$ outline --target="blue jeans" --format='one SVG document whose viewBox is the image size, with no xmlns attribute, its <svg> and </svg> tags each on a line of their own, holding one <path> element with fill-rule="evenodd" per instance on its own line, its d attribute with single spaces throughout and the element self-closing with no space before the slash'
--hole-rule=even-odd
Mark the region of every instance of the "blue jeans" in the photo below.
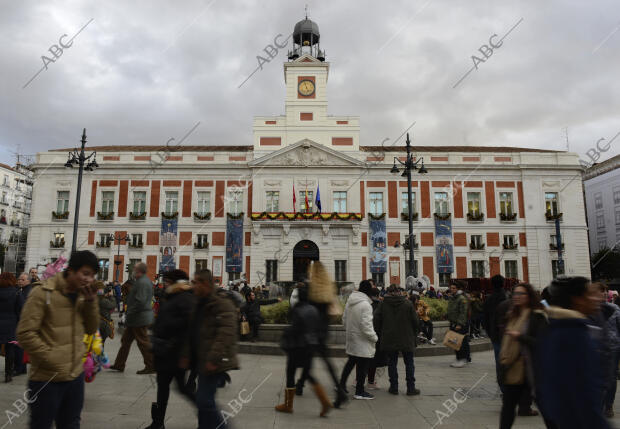
<svg viewBox="0 0 620 429">
<path fill-rule="evenodd" d="M 401 352 L 405 366 L 406 372 L 407 392 L 415 390 L 415 379 L 414 375 L 415 371 L 413 356 L 414 357 L 413 352 Z M 398 351 L 396 351 L 387 353 L 388 359 L 388 373 L 390 384 L 390 389 L 394 390 L 398 390 L 398 374 L 397 369 Z"/>
<path fill-rule="evenodd" d="M 496 379 L 499 386 L 501 392 L 504 393 L 504 386 L 503 386 L 500 374 L 500 356 L 501 344 L 499 341 L 498 343 L 494 342 L 492 344 L 494 352 L 495 361 Z"/>
<path fill-rule="evenodd" d="M 196 403 L 198 410 L 199 429 L 225 429 L 227 425 L 215 401 L 215 397 L 217 386 L 222 374 L 206 375 L 200 374 L 198 378 L 198 388 L 196 394 Z"/>
<path fill-rule="evenodd" d="M 29 381 L 28 383 L 30 402 L 30 429 L 51 429 L 54 421 L 57 429 L 80 429 L 80 417 L 84 399 L 84 375 L 83 373 L 74 380 L 63 382 Z"/>
</svg>

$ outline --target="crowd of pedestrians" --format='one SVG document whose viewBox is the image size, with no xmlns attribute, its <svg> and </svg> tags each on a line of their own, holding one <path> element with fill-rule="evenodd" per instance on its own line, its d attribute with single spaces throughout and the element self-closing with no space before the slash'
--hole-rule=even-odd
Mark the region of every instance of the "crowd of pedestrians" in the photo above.
<svg viewBox="0 0 620 429">
<path fill-rule="evenodd" d="M 368 401 L 375 398 L 377 369 L 387 367 L 389 383 L 387 394 L 421 395 L 416 383 L 414 357 L 416 346 L 422 342 L 436 345 L 428 298 L 446 299 L 449 330 L 462 338 L 451 367 L 460 369 L 472 363 L 469 339 L 488 336 L 494 351 L 497 382 L 502 395 L 499 429 L 511 428 L 517 416 L 540 416 L 547 428 L 606 428 L 613 411 L 620 358 L 620 308 L 614 302 L 618 297 L 604 285 L 581 277 L 558 277 L 539 294 L 534 286 L 522 282 L 508 289 L 506 280 L 498 275 L 491 278 L 492 292 L 468 291 L 467 283 L 455 279 L 448 289 L 406 290 L 397 284 L 378 288 L 372 280 L 363 280 L 348 297 L 343 309 L 333 282 L 321 262 L 312 262 L 307 280 L 296 284 L 281 345 L 286 354 L 285 389 L 277 412 L 293 413 L 295 397 L 302 396 L 307 381 L 320 404 L 318 415 L 323 417 L 351 399 Z M 249 322 L 246 340 L 256 340 L 262 319 L 260 306 L 278 303 L 282 298 L 270 299 L 266 287 L 251 288 L 244 278 L 226 288 L 219 287 L 209 270 L 195 272 L 191 281 L 188 273 L 178 269 L 164 273 L 160 284 L 153 286 L 144 263 L 134 265 L 130 282 L 105 284 L 95 280 L 98 264 L 96 256 L 88 251 L 74 252 L 66 269 L 41 282 L 35 270 L 15 276 L 9 273 L 0 274 L 0 339 L 5 357 L 5 383 L 26 372 L 26 361 L 30 364 L 28 392 L 37 392 L 37 400 L 30 403 L 30 428 L 78 428 L 84 400 L 84 336 L 99 334 L 103 343 L 120 335 L 120 348 L 111 369 L 123 373 L 133 340 L 137 342 L 145 365 L 137 374 L 156 374 L 157 386 L 156 399 L 151 406 L 151 429 L 163 429 L 173 380 L 178 392 L 197 408 L 199 428 L 226 428 L 226 421 L 215 401 L 217 389 L 230 382 L 229 371 L 240 368 L 236 350 L 242 322 Z M 342 315 L 347 359 L 340 373 L 329 357 L 327 342 L 329 324 Z M 313 359 L 322 359 L 333 383 L 334 399 L 328 398 L 331 388 L 323 386 L 313 372 Z M 399 390 L 398 359 L 403 358 L 406 386 Z M 117 311 L 123 323 L 117 331 L 112 314 Z M 350 394 L 347 383 L 354 373 L 354 391 Z"/>
</svg>

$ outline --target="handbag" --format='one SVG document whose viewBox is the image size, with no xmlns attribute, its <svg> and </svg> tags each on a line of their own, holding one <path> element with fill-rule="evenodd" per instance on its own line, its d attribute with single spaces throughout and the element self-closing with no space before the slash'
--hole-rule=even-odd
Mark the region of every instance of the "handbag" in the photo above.
<svg viewBox="0 0 620 429">
<path fill-rule="evenodd" d="M 250 326 L 248 321 L 247 320 L 243 320 L 240 325 L 241 335 L 246 335 L 250 333 Z"/>
<path fill-rule="evenodd" d="M 443 341 L 443 345 L 457 351 L 461 350 L 462 343 L 465 336 L 456 332 L 452 330 L 448 330 L 445 336 Z"/>
<path fill-rule="evenodd" d="M 108 338 L 113 339 L 114 339 L 115 335 L 115 326 L 114 322 L 110 319 L 104 318 L 106 317 L 101 316 L 101 318 L 104 322 L 108 326 L 110 331 L 108 337 Z"/>
</svg>

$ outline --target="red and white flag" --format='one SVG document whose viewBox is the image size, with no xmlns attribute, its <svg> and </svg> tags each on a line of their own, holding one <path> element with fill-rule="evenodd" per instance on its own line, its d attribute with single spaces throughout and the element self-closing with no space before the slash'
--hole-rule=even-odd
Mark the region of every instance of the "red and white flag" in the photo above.
<svg viewBox="0 0 620 429">
<path fill-rule="evenodd" d="M 295 191 L 294 182 L 293 184 L 293 212 L 296 212 L 296 195 Z"/>
</svg>

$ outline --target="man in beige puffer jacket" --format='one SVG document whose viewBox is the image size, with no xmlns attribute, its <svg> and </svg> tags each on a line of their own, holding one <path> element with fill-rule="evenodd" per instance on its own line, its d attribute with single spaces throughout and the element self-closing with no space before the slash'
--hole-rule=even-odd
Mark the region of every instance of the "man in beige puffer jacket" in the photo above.
<svg viewBox="0 0 620 429">
<path fill-rule="evenodd" d="M 81 411 L 84 397 L 84 378 L 82 358 L 86 350 L 83 340 L 84 334 L 96 334 L 99 323 L 98 303 L 95 289 L 93 285 L 98 266 L 97 259 L 93 253 L 88 251 L 74 252 L 70 260 L 68 268 L 43 282 L 41 286 L 33 289 L 22 311 L 17 330 L 17 338 L 21 346 L 29 354 L 31 365 L 28 387 L 28 400 L 31 410 L 30 429 L 44 429 L 51 428 L 54 421 L 57 428 L 79 428 Z"/>
</svg>

